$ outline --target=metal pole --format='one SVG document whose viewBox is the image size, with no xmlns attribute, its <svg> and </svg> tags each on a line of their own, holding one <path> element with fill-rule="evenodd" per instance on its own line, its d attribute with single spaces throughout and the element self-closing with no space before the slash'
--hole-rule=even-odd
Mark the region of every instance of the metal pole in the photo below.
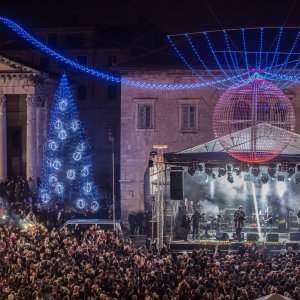
<svg viewBox="0 0 300 300">
<path fill-rule="evenodd" d="M 114 138 L 112 141 L 112 180 L 113 198 L 113 227 L 115 231 L 116 223 L 115 206 L 115 166 L 114 149 Z"/>
</svg>

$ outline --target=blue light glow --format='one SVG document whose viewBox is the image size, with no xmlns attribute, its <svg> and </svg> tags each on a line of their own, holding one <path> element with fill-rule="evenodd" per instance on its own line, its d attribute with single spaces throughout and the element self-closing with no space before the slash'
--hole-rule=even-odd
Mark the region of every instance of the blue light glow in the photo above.
<svg viewBox="0 0 300 300">
<path fill-rule="evenodd" d="M 80 198 L 81 199 L 77 199 L 76 203 L 76 207 L 79 209 L 84 209 L 86 206 L 86 201 L 84 199 Z"/>
<path fill-rule="evenodd" d="M 66 139 L 67 137 L 67 132 L 66 131 L 62 129 L 62 131 L 61 129 L 58 133 L 58 137 L 62 140 Z"/>
<path fill-rule="evenodd" d="M 68 170 L 67 173 L 67 178 L 71 180 L 74 180 L 76 178 L 76 174 L 75 170 Z"/>
<path fill-rule="evenodd" d="M 90 149 L 84 128 L 79 120 L 77 110 L 66 75 L 63 75 L 56 94 L 51 111 L 48 133 L 48 141 L 44 151 L 44 157 L 43 174 L 41 180 L 41 185 L 39 191 L 40 198 L 42 203 L 46 203 L 46 199 L 51 205 L 51 201 L 58 200 L 70 207 L 72 205 L 78 209 L 86 208 L 92 211 L 92 201 L 98 201 L 99 195 L 93 177 L 91 161 Z M 89 199 L 82 198 L 88 193 Z M 49 195 L 49 198 L 45 198 L 45 194 Z"/>
<path fill-rule="evenodd" d="M 43 193 L 42 192 L 41 197 L 42 202 L 46 204 L 47 203 L 50 201 L 50 197 L 49 194 L 45 193 Z"/>
<path fill-rule="evenodd" d="M 82 156 L 83 155 L 79 152 L 75 152 L 73 155 L 73 159 L 76 161 L 77 161 L 81 160 Z"/>
<path fill-rule="evenodd" d="M 96 212 L 99 208 L 99 203 L 96 201 L 92 201 L 91 205 L 90 206 L 91 211 Z"/>
</svg>

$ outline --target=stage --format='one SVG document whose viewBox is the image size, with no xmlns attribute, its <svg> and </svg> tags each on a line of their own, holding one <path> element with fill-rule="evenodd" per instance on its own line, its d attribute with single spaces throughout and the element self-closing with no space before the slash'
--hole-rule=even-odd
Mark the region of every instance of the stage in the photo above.
<svg viewBox="0 0 300 300">
<path fill-rule="evenodd" d="M 219 238 L 224 238 L 224 240 L 217 240 L 216 236 L 206 239 L 194 240 L 190 239 L 186 242 L 182 240 L 174 241 L 169 242 L 170 250 L 174 252 L 181 252 L 185 251 L 189 252 L 195 249 L 197 250 L 202 249 L 207 249 L 212 250 L 216 248 L 214 247 L 218 244 L 220 251 L 233 252 L 238 250 L 240 246 L 245 245 L 250 245 L 254 243 L 265 247 L 267 251 L 272 251 L 273 254 L 279 253 L 282 251 L 286 251 L 288 247 L 292 247 L 296 251 L 300 251 L 300 240 L 294 240 L 299 238 L 300 232 L 290 234 L 290 233 L 276 233 L 270 237 L 276 240 L 271 241 L 267 241 L 267 238 L 263 233 L 260 238 L 257 233 L 258 232 L 253 231 L 244 234 L 244 239 L 241 243 L 232 238 L 232 232 L 224 232 L 223 237 L 221 234 Z M 276 236 L 278 234 L 278 242 Z"/>
</svg>

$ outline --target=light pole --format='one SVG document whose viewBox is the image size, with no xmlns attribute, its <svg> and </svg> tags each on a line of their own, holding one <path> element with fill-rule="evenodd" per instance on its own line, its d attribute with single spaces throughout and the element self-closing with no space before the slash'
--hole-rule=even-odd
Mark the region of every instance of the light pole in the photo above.
<svg viewBox="0 0 300 300">
<path fill-rule="evenodd" d="M 112 209 L 113 215 L 113 227 L 115 232 L 116 222 L 115 201 L 115 155 L 114 134 L 114 125 L 108 125 L 107 128 L 107 136 L 108 140 L 112 145 L 112 199 L 113 205 Z"/>
</svg>

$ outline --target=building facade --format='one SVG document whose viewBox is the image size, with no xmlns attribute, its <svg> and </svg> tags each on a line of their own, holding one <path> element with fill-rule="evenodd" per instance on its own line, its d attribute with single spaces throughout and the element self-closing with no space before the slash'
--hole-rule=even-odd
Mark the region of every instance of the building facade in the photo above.
<svg viewBox="0 0 300 300">
<path fill-rule="evenodd" d="M 200 89 L 169 91 L 153 90 L 129 87 L 122 84 L 121 91 L 121 176 L 120 182 L 122 215 L 126 221 L 128 212 L 145 209 L 145 201 L 148 201 L 149 191 L 147 175 L 148 171 L 149 154 L 153 149 L 153 145 L 162 144 L 168 146 L 167 152 L 175 152 L 196 146 L 214 139 L 212 119 L 214 107 L 222 92 L 211 87 Z M 187 71 L 174 68 L 164 69 L 140 67 L 128 67 L 123 69 L 122 75 L 124 79 L 147 82 L 168 83 L 173 84 L 194 82 L 195 77 Z M 294 86 L 285 91 L 293 104 L 296 116 L 296 132 L 300 134 L 300 98 L 300 86 Z"/>
<path fill-rule="evenodd" d="M 45 73 L 14 61 L 3 56 L 0 56 L 0 153 L 0 181 L 5 181 L 7 178 L 21 175 L 27 179 L 32 178 L 36 187 L 37 179 L 41 174 L 43 147 L 46 139 L 47 131 L 47 122 L 49 114 L 49 110 L 53 96 L 56 82 Z"/>
</svg>

